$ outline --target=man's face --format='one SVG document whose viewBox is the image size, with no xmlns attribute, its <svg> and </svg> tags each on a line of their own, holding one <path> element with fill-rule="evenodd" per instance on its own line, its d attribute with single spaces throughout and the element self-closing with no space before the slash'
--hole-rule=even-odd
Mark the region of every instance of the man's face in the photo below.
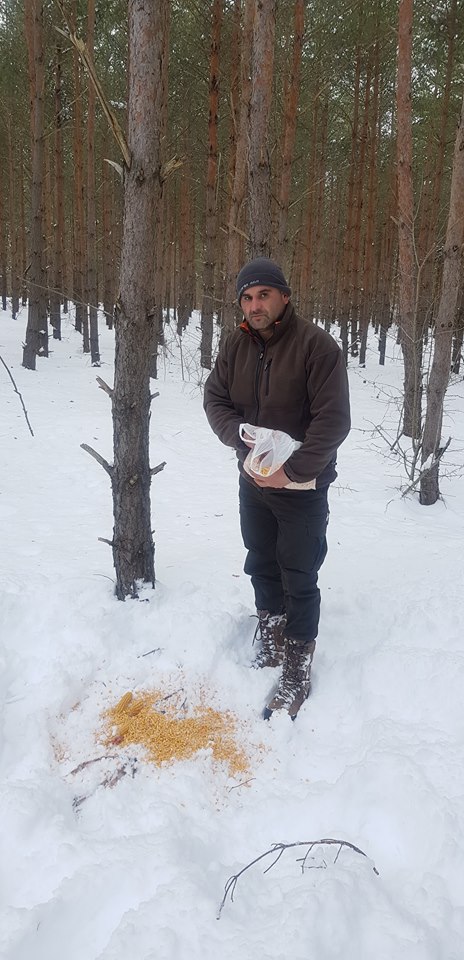
<svg viewBox="0 0 464 960">
<path fill-rule="evenodd" d="M 276 320 L 281 316 L 289 299 L 288 295 L 273 287 L 261 286 L 252 286 L 245 290 L 240 301 L 240 306 L 249 325 L 264 336 L 271 335 L 271 329 Z"/>
</svg>

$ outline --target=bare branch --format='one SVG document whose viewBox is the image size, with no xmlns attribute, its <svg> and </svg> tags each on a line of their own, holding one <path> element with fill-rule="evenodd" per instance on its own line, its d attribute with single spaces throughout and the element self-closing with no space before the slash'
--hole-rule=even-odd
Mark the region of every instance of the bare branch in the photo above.
<svg viewBox="0 0 464 960">
<path fill-rule="evenodd" d="M 125 137 L 116 116 L 109 103 L 106 97 L 95 70 L 92 58 L 89 54 L 86 45 L 76 34 L 66 14 L 62 0 L 56 0 L 58 6 L 68 29 L 68 34 L 58 28 L 55 28 L 70 41 L 78 52 L 86 68 L 101 104 L 104 113 L 107 119 L 114 136 L 121 150 L 126 167 L 130 170 L 131 162 L 131 154 Z"/>
<path fill-rule="evenodd" d="M 114 545 L 113 541 L 111 541 L 105 538 L 99 537 L 97 541 L 102 542 L 108 545 L 109 545 L 112 549 Z"/>
<path fill-rule="evenodd" d="M 101 377 L 97 376 L 96 380 L 100 388 L 101 389 L 108 394 L 108 395 L 111 399 L 113 396 L 113 390 Z"/>
<path fill-rule="evenodd" d="M 0 360 L 7 372 L 13 384 L 14 390 L 18 395 L 21 403 L 27 424 L 30 432 L 32 436 L 35 436 L 32 429 L 21 393 L 18 389 L 14 379 L 7 365 L 2 357 L 0 355 Z"/>
<path fill-rule="evenodd" d="M 119 164 L 112 160 L 107 158 L 104 158 L 105 162 L 109 164 L 111 167 L 115 169 L 119 176 L 122 182 L 123 178 L 123 167 Z"/>
<path fill-rule="evenodd" d="M 150 395 L 150 402 L 154 399 L 158 397 L 160 395 L 159 392 L 159 391 L 156 392 Z"/>
<path fill-rule="evenodd" d="M 113 474 L 113 467 L 99 454 L 93 448 L 86 444 L 80 444 L 81 448 L 87 452 L 103 467 L 111 478 Z"/>
<path fill-rule="evenodd" d="M 286 850 L 301 847 L 307 847 L 309 848 L 303 859 L 302 866 L 303 871 L 308 854 L 316 846 L 336 845 L 339 848 L 334 861 L 336 863 L 343 847 L 348 848 L 368 859 L 367 854 L 358 847 L 347 841 L 329 838 L 310 841 L 303 841 L 286 844 L 282 843 L 275 844 L 268 850 L 250 862 L 235 875 L 231 876 L 225 884 L 225 892 L 218 911 L 217 919 L 220 919 L 223 908 L 229 895 L 231 902 L 233 902 L 235 889 L 240 876 L 263 859 L 271 855 L 275 855 L 273 861 L 264 871 L 265 874 L 275 865 Z M 374 864 L 373 871 L 378 877 L 379 874 Z"/>
<path fill-rule="evenodd" d="M 187 159 L 186 157 L 181 157 L 175 156 L 163 164 L 160 174 L 160 179 L 163 183 L 174 171 L 183 166 Z"/>
<path fill-rule="evenodd" d="M 76 773 L 80 772 L 88 766 L 101 761 L 102 760 L 112 760 L 117 759 L 115 755 L 104 755 L 88 760 L 82 762 L 68 773 L 67 776 L 71 776 L 76 774 Z"/>
<path fill-rule="evenodd" d="M 166 465 L 166 464 L 165 460 L 152 469 L 151 467 L 150 473 L 152 477 L 153 476 L 158 473 L 162 471 Z"/>
</svg>

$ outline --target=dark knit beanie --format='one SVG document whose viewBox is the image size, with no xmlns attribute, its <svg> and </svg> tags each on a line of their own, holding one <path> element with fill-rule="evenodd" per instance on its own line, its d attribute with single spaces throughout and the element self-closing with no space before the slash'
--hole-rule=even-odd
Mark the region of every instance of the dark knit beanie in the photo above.
<svg viewBox="0 0 464 960">
<path fill-rule="evenodd" d="M 282 293 L 290 295 L 291 290 L 287 283 L 282 270 L 280 266 L 270 259 L 261 257 L 249 262 L 241 269 L 237 277 L 236 285 L 238 302 L 240 302 L 242 296 L 246 289 L 253 286 L 267 286 L 279 289 Z"/>
</svg>

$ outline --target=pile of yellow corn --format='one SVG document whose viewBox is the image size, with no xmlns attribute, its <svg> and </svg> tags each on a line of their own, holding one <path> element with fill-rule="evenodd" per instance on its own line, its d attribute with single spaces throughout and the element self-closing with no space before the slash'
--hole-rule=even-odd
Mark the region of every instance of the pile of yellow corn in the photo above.
<svg viewBox="0 0 464 960">
<path fill-rule="evenodd" d="M 215 762 L 226 762 L 231 775 L 247 772 L 248 760 L 243 749 L 238 742 L 238 720 L 230 711 L 220 712 L 201 703 L 187 712 L 182 702 L 182 695 L 167 695 L 161 691 L 134 694 L 126 692 L 116 705 L 104 712 L 104 741 L 107 746 L 135 744 L 145 748 L 146 759 L 158 765 L 191 758 L 200 750 L 209 749 Z"/>
</svg>

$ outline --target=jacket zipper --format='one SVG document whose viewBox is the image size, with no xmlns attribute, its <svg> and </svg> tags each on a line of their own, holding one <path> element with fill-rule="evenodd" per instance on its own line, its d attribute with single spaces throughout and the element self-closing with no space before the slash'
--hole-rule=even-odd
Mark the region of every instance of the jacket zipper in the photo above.
<svg viewBox="0 0 464 960">
<path fill-rule="evenodd" d="M 258 422 L 259 412 L 259 386 L 260 378 L 262 363 L 264 357 L 265 349 L 261 348 L 259 353 L 255 376 L 255 389 L 256 411 L 256 423 Z"/>
<path fill-rule="evenodd" d="M 269 394 L 270 369 L 270 368 L 272 360 L 273 359 L 269 359 L 265 365 L 264 369 L 265 379 L 265 396 L 267 397 Z"/>
</svg>

